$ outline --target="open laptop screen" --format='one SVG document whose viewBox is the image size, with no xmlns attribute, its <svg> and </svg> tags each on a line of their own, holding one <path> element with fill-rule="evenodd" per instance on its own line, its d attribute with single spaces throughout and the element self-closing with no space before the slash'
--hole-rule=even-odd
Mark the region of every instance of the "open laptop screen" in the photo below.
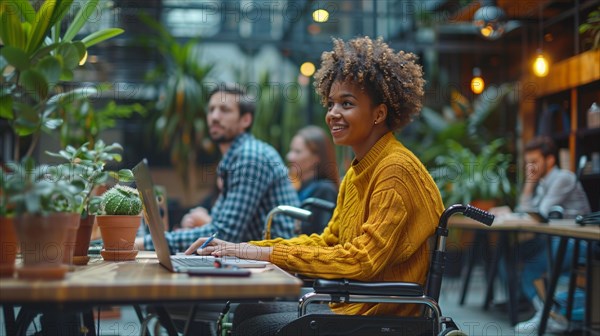
<svg viewBox="0 0 600 336">
<path fill-rule="evenodd" d="M 154 191 L 154 187 L 149 170 L 147 160 L 144 159 L 133 168 L 134 177 L 143 205 L 145 221 L 148 225 L 157 256 L 161 264 L 168 269 L 174 271 L 170 258 L 171 253 L 165 236 L 159 209 Z"/>
</svg>

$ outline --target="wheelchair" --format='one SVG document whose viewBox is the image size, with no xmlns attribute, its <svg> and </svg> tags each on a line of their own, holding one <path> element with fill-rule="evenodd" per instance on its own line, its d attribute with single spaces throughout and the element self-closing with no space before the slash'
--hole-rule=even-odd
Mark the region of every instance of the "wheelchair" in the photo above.
<svg viewBox="0 0 600 336">
<path fill-rule="evenodd" d="M 278 330 L 278 335 L 424 335 L 465 335 L 451 318 L 443 316 L 438 301 L 444 272 L 446 255 L 446 239 L 448 235 L 447 222 L 452 215 L 461 213 L 465 216 L 487 225 L 491 225 L 494 219 L 493 215 L 470 205 L 455 204 L 449 207 L 441 214 L 435 234 L 435 248 L 432 252 L 431 260 L 426 282 L 424 287 L 417 283 L 397 282 L 362 282 L 344 279 L 336 280 L 317 279 L 313 281 L 313 291 L 301 297 L 298 303 L 298 318 L 290 322 Z M 415 304 L 423 306 L 421 316 L 412 317 L 390 316 L 372 316 L 307 313 L 308 304 L 317 303 L 376 303 Z M 273 209 L 272 214 L 283 213 L 297 219 L 306 220 L 310 218 L 310 212 L 301 209 L 283 206 L 280 210 Z M 269 220 L 264 230 L 268 237 Z"/>
</svg>

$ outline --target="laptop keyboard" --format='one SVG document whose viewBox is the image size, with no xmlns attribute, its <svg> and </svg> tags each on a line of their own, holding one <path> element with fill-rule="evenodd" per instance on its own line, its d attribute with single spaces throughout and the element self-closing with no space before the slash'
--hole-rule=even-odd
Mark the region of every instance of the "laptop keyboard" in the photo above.
<svg viewBox="0 0 600 336">
<path fill-rule="evenodd" d="M 171 258 L 172 265 L 178 268 L 182 268 L 203 267 L 215 267 L 215 258 Z"/>
</svg>

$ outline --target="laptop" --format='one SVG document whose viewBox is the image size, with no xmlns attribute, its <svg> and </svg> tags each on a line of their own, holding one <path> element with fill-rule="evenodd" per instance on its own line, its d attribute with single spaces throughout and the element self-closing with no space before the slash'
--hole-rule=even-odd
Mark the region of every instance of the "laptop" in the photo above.
<svg viewBox="0 0 600 336">
<path fill-rule="evenodd" d="M 145 158 L 133 168 L 134 178 L 143 203 L 144 217 L 149 228 L 153 244 L 160 264 L 171 272 L 178 273 L 189 273 L 194 270 L 212 268 L 219 264 L 223 267 L 258 268 L 264 268 L 269 262 L 262 261 L 242 259 L 235 257 L 230 257 L 216 258 L 212 256 L 187 255 L 181 254 L 171 255 L 161 219 L 153 184 L 148 165 L 147 160 Z"/>
</svg>

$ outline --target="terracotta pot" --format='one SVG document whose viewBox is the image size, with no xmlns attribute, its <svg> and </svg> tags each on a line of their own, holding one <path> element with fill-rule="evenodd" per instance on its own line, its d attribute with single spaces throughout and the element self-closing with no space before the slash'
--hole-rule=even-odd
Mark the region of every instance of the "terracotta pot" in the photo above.
<svg viewBox="0 0 600 336">
<path fill-rule="evenodd" d="M 80 224 L 80 215 L 76 222 L 76 226 L 71 226 L 67 228 L 67 233 L 64 246 L 63 255 L 63 264 L 68 265 L 73 265 L 73 259 L 74 251 L 76 243 L 77 232 Z"/>
<path fill-rule="evenodd" d="M 76 237 L 74 254 L 73 259 L 73 264 L 78 265 L 86 265 L 89 261 L 88 251 L 89 249 L 91 239 L 92 231 L 95 220 L 96 215 L 88 215 L 80 218 L 79 228 L 78 228 Z"/>
<path fill-rule="evenodd" d="M 15 269 L 15 262 L 18 249 L 18 243 L 14 225 L 13 217 L 0 217 L 0 277 L 12 277 Z"/>
<path fill-rule="evenodd" d="M 22 267 L 17 270 L 19 278 L 38 279 L 62 279 L 69 268 L 63 264 L 64 254 L 67 253 L 65 246 L 69 229 L 76 230 L 79 223 L 80 214 L 76 213 L 55 213 L 47 216 L 33 215 L 26 214 L 15 217 L 15 227 L 19 241 L 21 242 Z"/>
<path fill-rule="evenodd" d="M 133 260 L 137 254 L 137 250 L 133 249 L 136 235 L 141 222 L 141 216 L 109 215 L 98 215 L 96 220 L 101 232 L 105 251 L 101 251 L 101 254 L 105 260 L 115 260 L 119 261 L 126 260 Z"/>
</svg>

